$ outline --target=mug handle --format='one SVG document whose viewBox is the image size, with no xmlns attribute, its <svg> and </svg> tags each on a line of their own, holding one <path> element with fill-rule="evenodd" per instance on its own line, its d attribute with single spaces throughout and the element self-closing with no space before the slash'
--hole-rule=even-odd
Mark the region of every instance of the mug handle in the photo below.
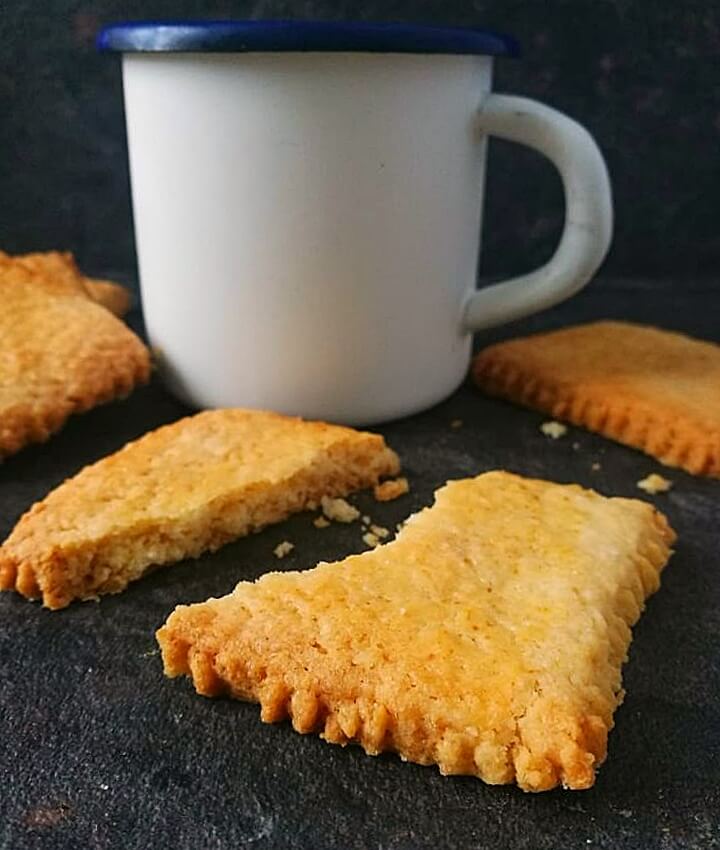
<svg viewBox="0 0 720 850">
<path fill-rule="evenodd" d="M 471 294 L 465 306 L 463 319 L 464 331 L 475 331 L 517 319 L 546 308 L 568 298 L 587 284 L 607 253 L 612 234 L 613 216 L 610 184 L 606 165 L 592 136 L 578 123 L 558 111 L 531 99 L 490 93 L 479 111 L 480 130 L 507 140 L 524 144 L 543 154 L 557 167 L 563 182 L 566 210 L 564 230 L 554 255 L 547 263 L 534 271 L 482 289 Z"/>
</svg>

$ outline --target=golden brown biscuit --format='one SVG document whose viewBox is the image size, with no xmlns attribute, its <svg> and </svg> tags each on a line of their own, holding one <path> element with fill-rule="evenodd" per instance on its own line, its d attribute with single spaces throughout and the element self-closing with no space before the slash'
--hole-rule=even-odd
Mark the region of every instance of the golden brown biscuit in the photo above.
<svg viewBox="0 0 720 850">
<path fill-rule="evenodd" d="M 149 352 L 139 339 L 120 321 L 89 298 L 69 255 L 51 253 L 13 258 L 0 253 L 0 457 L 14 453 L 28 443 L 42 441 L 61 426 L 71 414 L 84 411 L 98 404 L 126 394 L 139 382 L 147 380 L 150 368 Z"/>
<path fill-rule="evenodd" d="M 41 281 L 44 292 L 62 294 L 73 293 L 82 294 L 86 292 L 83 278 L 74 260 L 72 253 L 55 251 L 39 252 L 13 256 L 0 251 L 0 279 L 10 277 L 17 281 L 22 277 L 36 281 Z"/>
<path fill-rule="evenodd" d="M 85 278 L 85 286 L 93 300 L 100 304 L 120 318 L 124 317 L 130 308 L 131 298 L 129 290 L 119 284 L 110 281 L 97 279 Z"/>
<path fill-rule="evenodd" d="M 374 489 L 374 496 L 376 501 L 383 502 L 393 500 L 409 492 L 409 485 L 407 479 L 403 477 L 392 480 L 389 480 L 377 485 Z"/>
<path fill-rule="evenodd" d="M 78 473 L 29 509 L 0 549 L 0 589 L 14 589 L 31 598 L 41 597 L 47 608 L 62 608 L 74 599 L 91 599 L 105 593 L 118 593 L 150 567 L 199 555 L 302 510 L 326 494 L 341 495 L 376 484 L 381 476 L 397 474 L 400 462 L 379 435 L 257 411 L 217 410 L 196 414 L 152 432 Z"/>
<path fill-rule="evenodd" d="M 504 342 L 489 347 L 476 356 L 472 370 L 475 382 L 487 393 L 529 406 L 644 451 L 668 465 L 681 467 L 694 474 L 720 476 L 720 346 L 669 331 L 622 322 L 602 321 Z"/>
<path fill-rule="evenodd" d="M 116 283 L 106 280 L 88 278 L 81 273 L 71 253 L 54 251 L 41 252 L 12 256 L 0 251 L 0 273 L 9 266 L 18 265 L 28 271 L 46 279 L 46 286 L 57 285 L 61 291 L 85 292 L 90 298 L 121 318 L 129 311 L 131 299 L 128 289 Z"/>
<path fill-rule="evenodd" d="M 395 541 L 333 564 L 324 563 L 307 572 L 269 573 L 254 583 L 241 582 L 229 596 L 175 609 L 157 635 L 167 676 L 191 675 L 198 693 L 259 701 L 265 723 L 290 717 L 297 732 L 319 731 L 329 743 L 359 742 L 370 755 L 392 749 L 408 761 L 438 765 L 444 774 L 473 774 L 491 783 L 517 782 L 524 790 L 539 791 L 561 784 L 574 789 L 589 788 L 606 754 L 606 738 L 622 695 L 620 670 L 631 639 L 630 626 L 638 619 L 646 596 L 657 588 L 674 536 L 664 517 L 642 501 L 603 497 L 589 490 L 494 472 L 450 483 L 437 492 L 435 504 L 409 519 Z"/>
</svg>

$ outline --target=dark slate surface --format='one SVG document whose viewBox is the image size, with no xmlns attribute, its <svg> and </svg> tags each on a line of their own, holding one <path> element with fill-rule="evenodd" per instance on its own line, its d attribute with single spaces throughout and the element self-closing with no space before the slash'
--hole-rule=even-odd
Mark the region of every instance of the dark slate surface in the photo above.
<svg viewBox="0 0 720 850">
<path fill-rule="evenodd" d="M 539 433 L 542 416 L 484 398 L 467 386 L 435 409 L 381 429 L 403 458 L 413 489 L 408 496 L 382 506 L 363 495 L 355 501 L 386 527 L 431 501 L 432 490 L 446 480 L 497 467 L 596 487 L 602 493 L 644 497 L 634 483 L 651 471 L 664 471 L 675 483 L 670 493 L 653 499 L 669 516 L 680 535 L 676 555 L 637 630 L 624 678 L 628 693 L 610 740 L 610 757 L 592 791 L 525 795 L 514 788 L 486 786 L 472 778 L 442 778 L 435 769 L 403 764 L 395 756 L 367 757 L 359 749 L 331 747 L 314 737 L 296 735 L 288 725 L 263 726 L 254 705 L 198 698 L 186 681 L 164 680 L 153 633 L 176 604 L 227 593 L 237 580 L 252 578 L 269 569 L 303 568 L 362 549 L 359 527 L 337 526 L 318 532 L 306 514 L 203 558 L 154 573 L 121 595 L 51 613 L 8 593 L 0 596 L 0 849 L 97 848 L 199 850 L 270 848 L 421 850 L 425 848 L 614 848 L 720 848 L 720 565 L 716 551 L 720 483 L 662 469 L 652 459 L 576 429 L 556 442 Z M 68 475 L 139 434 L 186 412 L 155 384 L 122 401 L 77 418 L 46 445 L 29 449 L 0 467 L 0 534 L 6 533 L 23 510 Z M 605 281 L 558 309 L 482 339 L 606 315 L 653 321 L 718 340 L 717 289 L 690 284 L 682 294 L 663 284 Z M 294 541 L 297 549 L 282 563 L 273 558 L 272 547 L 285 538 Z M 460 430 L 449 428 L 455 418 L 464 420 Z"/>
</svg>

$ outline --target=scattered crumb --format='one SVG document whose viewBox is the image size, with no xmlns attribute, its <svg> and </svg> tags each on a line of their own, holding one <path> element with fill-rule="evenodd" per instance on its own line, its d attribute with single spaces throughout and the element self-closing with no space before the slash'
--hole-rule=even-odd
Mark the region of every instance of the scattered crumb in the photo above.
<svg viewBox="0 0 720 850">
<path fill-rule="evenodd" d="M 652 494 L 667 492 L 672 486 L 672 482 L 660 475 L 655 473 L 652 473 L 645 478 L 637 482 L 637 487 L 647 493 Z"/>
<path fill-rule="evenodd" d="M 370 527 L 370 532 L 380 539 L 384 539 L 388 537 L 390 533 L 388 529 L 378 525 L 372 524 Z"/>
<path fill-rule="evenodd" d="M 281 559 L 287 555 L 295 548 L 293 543 L 287 541 L 283 541 L 276 546 L 273 551 L 276 558 Z"/>
<path fill-rule="evenodd" d="M 362 523 L 367 526 L 369 526 L 372 522 L 371 518 L 367 515 L 363 515 L 361 519 Z"/>
<path fill-rule="evenodd" d="M 71 807 L 65 803 L 59 803 L 58 805 L 52 806 L 39 806 L 28 811 L 22 819 L 23 825 L 31 829 L 43 829 L 56 827 L 69 817 L 72 813 Z"/>
<path fill-rule="evenodd" d="M 305 506 L 307 510 L 312 511 L 313 511 L 317 510 L 318 506 L 317 502 L 313 500 L 312 500 L 308 502 L 307 501 L 306 506 Z"/>
<path fill-rule="evenodd" d="M 580 443 L 578 442 L 574 442 L 572 445 L 573 450 L 577 450 L 576 451 L 580 449 Z"/>
<path fill-rule="evenodd" d="M 597 471 L 601 469 L 601 465 L 599 462 L 595 462 L 591 464 L 591 467 L 592 471 Z"/>
<path fill-rule="evenodd" d="M 382 482 L 374 487 L 374 496 L 377 501 L 383 502 L 395 499 L 409 491 L 409 485 L 406 478 L 402 477 Z"/>
<path fill-rule="evenodd" d="M 567 426 L 557 421 L 546 421 L 540 427 L 541 432 L 552 439 L 558 439 L 567 433 Z"/>
<path fill-rule="evenodd" d="M 343 523 L 350 523 L 356 520 L 360 517 L 360 512 L 343 498 L 334 498 L 323 496 L 321 501 L 323 513 L 327 519 Z"/>
<path fill-rule="evenodd" d="M 455 419 L 451 421 L 450 425 L 451 429 L 455 429 L 456 430 L 462 428 L 463 424 L 464 424 L 462 419 Z"/>
<path fill-rule="evenodd" d="M 319 529 L 326 528 L 330 526 L 330 521 L 324 517 L 326 516 L 320 515 L 313 520 L 313 525 Z"/>
<path fill-rule="evenodd" d="M 104 791 L 110 790 L 109 789 L 109 785 L 105 783 L 100 783 L 99 786 L 100 789 Z"/>
<path fill-rule="evenodd" d="M 362 537 L 363 540 L 369 547 L 373 548 L 377 546 L 380 542 L 379 537 L 371 532 L 366 532 Z"/>
</svg>

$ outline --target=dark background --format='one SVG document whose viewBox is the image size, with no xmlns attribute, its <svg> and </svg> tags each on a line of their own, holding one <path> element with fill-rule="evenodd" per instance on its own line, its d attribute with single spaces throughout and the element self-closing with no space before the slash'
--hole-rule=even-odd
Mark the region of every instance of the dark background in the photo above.
<svg viewBox="0 0 720 850">
<path fill-rule="evenodd" d="M 352 850 L 499 850 L 720 850 L 720 667 L 718 660 L 717 482 L 662 469 L 650 458 L 575 428 L 563 440 L 547 441 L 538 428 L 544 417 L 486 398 L 467 386 L 430 412 L 386 426 L 382 431 L 400 454 L 413 487 L 408 497 L 380 506 L 361 496 L 360 508 L 388 527 L 431 500 L 432 490 L 445 480 L 499 467 L 637 498 L 637 479 L 662 470 L 675 483 L 671 491 L 654 499 L 680 533 L 676 555 L 637 630 L 623 678 L 628 693 L 610 740 L 610 757 L 592 791 L 531 796 L 412 765 L 389 755 L 377 759 L 258 722 L 257 706 L 224 700 L 201 701 L 186 682 L 164 680 L 152 635 L 175 604 L 225 594 L 238 581 L 278 567 L 271 550 L 284 538 L 297 544 L 281 568 L 302 569 L 360 548 L 358 529 L 337 525 L 318 533 L 304 515 L 195 561 L 157 572 L 117 596 L 52 614 L 9 593 L 0 597 L 0 850 L 149 850 L 235 850 L 239 847 Z M 718 0 L 510 0 L 483 2 L 164 2 L 0 0 L 0 247 L 11 252 L 53 247 L 74 249 L 87 271 L 133 277 L 134 258 L 118 58 L 94 53 L 95 29 L 116 19 L 175 15 L 376 18 L 486 25 L 518 35 L 526 58 L 497 62 L 497 89 L 541 98 L 574 116 L 594 133 L 607 157 L 616 193 L 617 234 L 601 280 L 561 306 L 478 338 L 478 342 L 606 316 L 657 324 L 720 341 L 716 312 L 720 247 L 720 13 Z M 59 435 L 6 461 L 0 469 L 0 540 L 21 513 L 66 477 L 144 432 L 188 412 L 154 381 L 127 399 L 72 419 Z M 552 168 L 531 152 L 494 141 L 491 147 L 484 273 L 515 273 L 543 261 L 553 249 L 561 219 L 561 188 Z"/>
<path fill-rule="evenodd" d="M 720 5 L 713 0 L 455 0 L 363 2 L 321 0 L 234 2 L 230 0 L 149 0 L 145 2 L 54 0 L 0 0 L 0 247 L 12 253 L 53 247 L 73 250 L 88 272 L 133 274 L 135 267 L 118 56 L 97 55 L 93 38 L 100 25 L 121 19 L 184 16 L 386 19 L 486 26 L 516 34 L 523 47 L 524 58 L 497 62 L 496 89 L 543 99 L 581 121 L 596 137 L 607 159 L 614 186 L 617 220 L 615 241 L 605 267 L 607 274 L 685 279 L 714 276 L 720 257 Z M 505 274 L 529 269 L 548 258 L 556 242 L 562 218 L 561 187 L 553 169 L 534 153 L 495 140 L 491 147 L 483 267 L 484 274 Z"/>
</svg>

